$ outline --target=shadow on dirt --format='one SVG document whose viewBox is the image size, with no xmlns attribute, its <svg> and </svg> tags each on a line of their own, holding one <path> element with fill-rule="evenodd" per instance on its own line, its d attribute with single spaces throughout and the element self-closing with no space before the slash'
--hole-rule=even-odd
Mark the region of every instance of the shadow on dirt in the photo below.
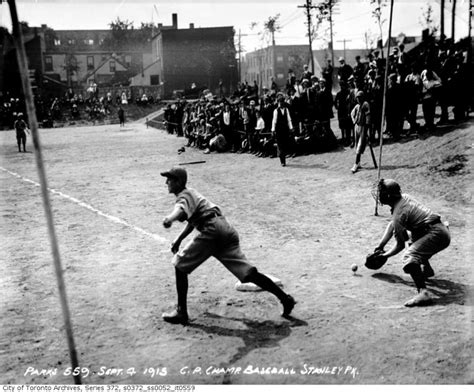
<svg viewBox="0 0 474 392">
<path fill-rule="evenodd" d="M 243 318 L 224 317 L 216 314 L 205 312 L 206 319 L 217 320 L 217 324 L 210 324 L 190 323 L 188 327 L 199 329 L 208 334 L 214 334 L 227 337 L 237 337 L 243 340 L 243 346 L 237 348 L 237 352 L 225 363 L 221 363 L 219 367 L 226 368 L 230 368 L 235 363 L 246 356 L 252 351 L 256 349 L 278 347 L 280 341 L 289 336 L 291 332 L 291 327 L 296 326 L 304 326 L 308 325 L 305 321 L 289 316 L 285 318 L 290 322 L 257 321 Z M 228 328 L 218 324 L 220 320 L 242 322 L 247 328 Z M 222 384 L 231 384 L 231 374 L 225 374 L 223 380 Z"/>
<path fill-rule="evenodd" d="M 427 289 L 437 297 L 433 300 L 433 305 L 443 305 L 454 304 L 472 306 L 474 305 L 473 297 L 474 289 L 473 287 L 443 279 L 435 279 L 431 278 L 426 281 Z M 403 284 L 414 288 L 414 283 L 410 280 L 405 280 L 397 275 L 384 273 L 376 273 L 371 276 L 377 279 L 396 284 Z"/>
</svg>

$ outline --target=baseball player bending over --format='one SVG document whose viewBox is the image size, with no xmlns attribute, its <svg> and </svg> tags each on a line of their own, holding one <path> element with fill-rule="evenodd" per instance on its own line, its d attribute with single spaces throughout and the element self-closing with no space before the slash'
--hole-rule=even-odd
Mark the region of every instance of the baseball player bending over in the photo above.
<svg viewBox="0 0 474 392">
<path fill-rule="evenodd" d="M 176 310 L 161 315 L 165 321 L 176 324 L 186 324 L 188 320 L 187 303 L 188 275 L 211 256 L 216 258 L 243 283 L 250 282 L 275 295 L 281 302 L 283 306 L 283 316 L 289 316 L 296 303 L 293 297 L 281 290 L 271 279 L 257 271 L 255 267 L 249 264 L 240 247 L 238 232 L 230 225 L 222 214 L 220 208 L 206 199 L 195 190 L 190 188 L 186 188 L 187 178 L 187 172 L 182 168 L 174 168 L 160 174 L 165 177 L 169 192 L 176 195 L 176 203 L 172 212 L 164 218 L 163 223 L 164 228 L 170 228 L 175 221 L 187 221 L 187 225 L 174 241 L 171 248 L 174 255 L 172 263 L 175 267 L 176 283 L 178 302 Z M 185 248 L 178 252 L 182 241 L 192 232 L 195 227 L 199 232 Z"/>
<path fill-rule="evenodd" d="M 411 242 L 403 257 L 405 264 L 403 268 L 404 272 L 409 273 L 417 286 L 418 294 L 404 304 L 409 307 L 426 305 L 432 302 L 425 285 L 425 279 L 434 276 L 434 272 L 429 262 L 430 257 L 448 247 L 450 243 L 450 236 L 449 229 L 441 221 L 441 217 L 406 194 L 402 194 L 398 183 L 390 179 L 381 179 L 378 186 L 379 203 L 391 206 L 392 220 L 388 225 L 383 236 L 376 250 L 382 251 L 385 246 L 394 235 L 396 242 L 391 249 L 381 254 L 387 258 L 395 255 L 405 248 L 405 243 L 408 239 L 407 231 L 411 231 Z"/>
</svg>

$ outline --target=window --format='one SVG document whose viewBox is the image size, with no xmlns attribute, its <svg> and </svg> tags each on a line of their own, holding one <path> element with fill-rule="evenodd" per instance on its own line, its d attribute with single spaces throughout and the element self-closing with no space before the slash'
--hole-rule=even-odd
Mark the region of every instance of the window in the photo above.
<svg viewBox="0 0 474 392">
<path fill-rule="evenodd" d="M 84 42 L 86 45 L 94 45 L 94 40 L 92 39 L 85 39 Z"/>
<path fill-rule="evenodd" d="M 295 56 L 290 56 L 292 55 L 288 56 L 288 62 L 290 62 L 290 63 L 295 61 Z"/>
<path fill-rule="evenodd" d="M 94 69 L 94 57 L 92 56 L 87 56 L 87 68 L 90 69 Z"/>
<path fill-rule="evenodd" d="M 150 75 L 150 85 L 159 85 L 159 75 Z"/>
<path fill-rule="evenodd" d="M 283 56 L 282 55 L 278 55 L 276 58 L 276 61 L 279 62 L 283 62 Z"/>
<path fill-rule="evenodd" d="M 284 79 L 284 74 L 280 73 L 278 73 L 277 76 L 278 79 Z"/>
<path fill-rule="evenodd" d="M 110 60 L 109 65 L 109 70 L 111 73 L 115 73 L 116 71 L 116 64 L 115 60 Z"/>
<path fill-rule="evenodd" d="M 54 45 L 56 46 L 60 46 L 61 44 L 61 43 L 60 39 L 55 38 L 54 41 Z"/>
<path fill-rule="evenodd" d="M 45 56 L 45 72 L 49 72 L 53 71 L 53 64 L 52 57 L 50 56 Z"/>
<path fill-rule="evenodd" d="M 131 55 L 125 55 L 125 63 L 127 66 L 128 68 L 131 65 L 132 59 Z"/>
<path fill-rule="evenodd" d="M 74 39 L 68 39 L 68 44 L 71 45 L 75 45 L 76 44 L 76 40 Z"/>
</svg>

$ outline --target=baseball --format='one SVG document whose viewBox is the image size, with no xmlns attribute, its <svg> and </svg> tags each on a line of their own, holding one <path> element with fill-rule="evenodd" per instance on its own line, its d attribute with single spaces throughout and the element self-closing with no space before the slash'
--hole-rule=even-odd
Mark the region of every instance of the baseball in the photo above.
<svg viewBox="0 0 474 392">
<path fill-rule="evenodd" d="M 351 268 L 353 272 L 356 272 L 358 268 L 358 265 L 356 264 L 352 264 Z"/>
</svg>

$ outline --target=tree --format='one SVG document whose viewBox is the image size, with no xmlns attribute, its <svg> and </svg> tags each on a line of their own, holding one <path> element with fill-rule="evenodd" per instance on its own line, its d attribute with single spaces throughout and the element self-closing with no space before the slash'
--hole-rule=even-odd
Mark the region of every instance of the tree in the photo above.
<svg viewBox="0 0 474 392">
<path fill-rule="evenodd" d="M 386 21 L 387 20 L 383 18 L 383 8 L 387 6 L 384 0 L 371 0 L 371 5 L 374 7 L 372 11 L 372 15 L 376 21 L 377 24 L 379 28 L 380 37 L 379 35 L 379 46 L 381 50 L 381 54 L 383 59 L 383 26 Z"/>
<path fill-rule="evenodd" d="M 368 54 L 376 47 L 377 36 L 373 34 L 370 30 L 366 30 L 364 34 L 364 40 L 366 49 Z"/>
<path fill-rule="evenodd" d="M 104 47 L 114 51 L 119 50 L 129 45 L 131 36 L 130 31 L 134 30 L 133 23 L 126 20 L 121 20 L 118 16 L 117 19 L 109 24 L 111 30 L 111 34 L 105 38 L 102 44 Z"/>
<path fill-rule="evenodd" d="M 326 0 L 315 7 L 317 11 L 316 15 L 315 34 L 319 31 L 324 22 L 329 22 L 329 43 L 331 54 L 331 58 L 333 65 L 334 63 L 333 36 L 333 12 L 335 7 L 337 3 L 337 0 Z M 327 36 L 327 33 L 323 35 Z"/>
<path fill-rule="evenodd" d="M 431 4 L 426 4 L 426 8 L 422 14 L 422 18 L 420 18 L 420 23 L 422 27 L 428 30 L 429 37 L 435 37 L 438 31 L 438 26 L 435 22 L 433 12 L 434 14 L 433 9 Z"/>
<path fill-rule="evenodd" d="M 71 53 L 67 53 L 65 59 L 65 64 L 61 67 L 66 71 L 67 83 L 68 87 L 72 87 L 73 83 L 73 76 L 75 76 L 77 72 L 80 68 L 79 62 L 78 62 L 76 57 Z"/>
</svg>

